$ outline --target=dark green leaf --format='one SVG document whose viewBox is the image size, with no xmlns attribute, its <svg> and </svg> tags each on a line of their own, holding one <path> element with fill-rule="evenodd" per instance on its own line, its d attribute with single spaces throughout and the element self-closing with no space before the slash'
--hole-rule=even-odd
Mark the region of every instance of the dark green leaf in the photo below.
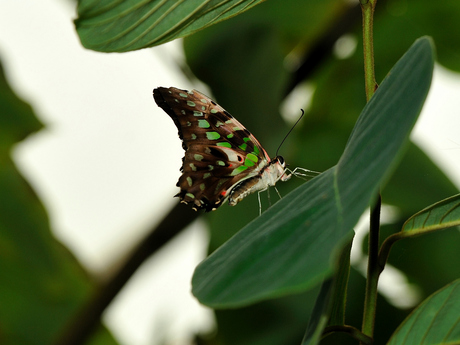
<svg viewBox="0 0 460 345">
<path fill-rule="evenodd" d="M 423 345 L 460 344 L 460 280 L 456 280 L 442 289 L 438 291 L 429 297 L 409 315 L 395 332 L 388 343 L 390 345 Z"/>
<path fill-rule="evenodd" d="M 289 194 L 265 213 L 247 226 L 197 267 L 193 279 L 193 292 L 202 303 L 215 307 L 225 307 L 248 304 L 256 301 L 310 288 L 332 273 L 332 257 L 337 254 L 338 246 L 351 237 L 352 228 L 373 197 L 399 156 L 425 100 L 431 81 L 434 59 L 430 40 L 425 38 L 417 41 L 395 66 L 363 111 L 351 135 L 344 153 L 337 165 Z"/>
<path fill-rule="evenodd" d="M 186 36 L 206 27 L 241 13 L 262 2 L 264 0 L 214 0 L 210 1 L 198 0 L 146 0 L 129 0 L 123 1 L 103 0 L 80 0 L 78 7 L 78 18 L 75 22 L 78 34 L 82 43 L 86 48 L 104 52 L 124 52 L 158 45 L 180 37 Z"/>
</svg>

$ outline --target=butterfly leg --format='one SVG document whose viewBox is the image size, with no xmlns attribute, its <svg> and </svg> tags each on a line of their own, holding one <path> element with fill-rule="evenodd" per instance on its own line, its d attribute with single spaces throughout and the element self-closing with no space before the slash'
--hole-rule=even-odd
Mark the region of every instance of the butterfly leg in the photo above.
<svg viewBox="0 0 460 345">
<path fill-rule="evenodd" d="M 261 216 L 262 211 L 262 207 L 261 203 L 260 194 L 262 191 L 258 191 L 258 196 L 259 212 L 259 216 Z"/>
<path fill-rule="evenodd" d="M 277 188 L 276 187 L 275 185 L 274 188 L 278 195 L 281 200 L 282 198 L 282 197 Z"/>
<path fill-rule="evenodd" d="M 299 167 L 297 167 L 293 170 L 287 169 L 290 173 L 290 175 L 307 180 L 308 178 L 312 178 L 320 174 L 320 172 L 318 172 L 303 168 Z"/>
</svg>

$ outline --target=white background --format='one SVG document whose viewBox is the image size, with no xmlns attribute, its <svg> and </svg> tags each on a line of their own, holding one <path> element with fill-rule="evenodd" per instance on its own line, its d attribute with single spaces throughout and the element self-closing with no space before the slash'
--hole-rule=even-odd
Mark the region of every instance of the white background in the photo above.
<svg viewBox="0 0 460 345">
<path fill-rule="evenodd" d="M 83 49 L 76 34 L 72 21 L 77 16 L 71 2 L 64 0 L 0 0 L 0 57 L 10 84 L 18 95 L 30 103 L 46 128 L 16 147 L 13 157 L 21 171 L 33 186 L 46 206 L 56 236 L 69 247 L 85 267 L 99 276 L 109 274 L 112 268 L 172 205 L 183 152 L 174 124 L 153 101 L 152 88 L 159 86 L 175 86 L 188 89 L 195 88 L 180 74 L 176 62 L 182 60 L 180 40 L 156 48 L 121 54 L 102 54 Z M 205 254 L 206 234 L 201 224 L 194 224 L 155 257 L 144 264 L 104 315 L 104 321 L 122 344 L 143 345 L 166 339 L 175 344 L 185 343 L 188 334 L 212 327 L 212 317 L 209 311 L 199 306 L 190 294 L 190 279 L 194 267 Z M 460 77 L 437 66 L 428 101 L 413 133 L 413 137 L 456 183 L 460 187 Z"/>
</svg>

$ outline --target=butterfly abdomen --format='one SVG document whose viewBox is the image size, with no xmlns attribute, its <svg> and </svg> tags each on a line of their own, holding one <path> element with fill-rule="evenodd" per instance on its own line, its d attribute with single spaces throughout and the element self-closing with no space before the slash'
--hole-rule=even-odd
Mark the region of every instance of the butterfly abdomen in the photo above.
<svg viewBox="0 0 460 345">
<path fill-rule="evenodd" d="M 276 182 L 281 179 L 283 181 L 287 180 L 289 177 L 285 174 L 284 167 L 280 161 L 276 158 L 270 162 L 270 164 L 265 167 L 261 171 L 258 175 L 249 179 L 243 181 L 235 187 L 232 191 L 228 200 L 230 206 L 234 206 L 235 205 L 244 198 L 251 193 L 264 191 L 271 186 L 275 186 Z"/>
</svg>

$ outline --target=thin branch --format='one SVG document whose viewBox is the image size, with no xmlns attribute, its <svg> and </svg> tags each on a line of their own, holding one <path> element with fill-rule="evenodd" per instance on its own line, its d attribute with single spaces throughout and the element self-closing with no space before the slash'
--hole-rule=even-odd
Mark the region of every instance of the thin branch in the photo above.
<svg viewBox="0 0 460 345">
<path fill-rule="evenodd" d="M 83 345 L 100 324 L 100 319 L 103 312 L 143 262 L 149 257 L 160 249 L 184 228 L 201 214 L 194 211 L 190 208 L 183 205 L 177 204 L 156 228 L 152 230 L 149 234 L 139 245 L 124 264 L 107 283 L 100 287 L 71 321 L 55 343 L 57 345 Z"/>
</svg>

